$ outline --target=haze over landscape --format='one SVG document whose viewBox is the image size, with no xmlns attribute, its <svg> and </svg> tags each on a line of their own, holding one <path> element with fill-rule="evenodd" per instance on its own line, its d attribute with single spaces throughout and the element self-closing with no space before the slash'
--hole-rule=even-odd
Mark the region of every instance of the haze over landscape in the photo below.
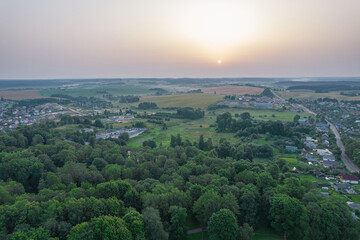
<svg viewBox="0 0 360 240">
<path fill-rule="evenodd" d="M 225 1 L 215 0 L 175 0 L 171 1 L 159 0 L 146 1 L 114 0 L 101 1 L 97 0 L 49 0 L 0 0 L 0 78 L 6 79 L 39 78 L 154 77 L 246 77 L 355 76 L 360 75 L 360 2 L 356 0 L 291 0 L 245 0 L 241 1 L 229 0 Z"/>
<path fill-rule="evenodd" d="M 360 240 L 360 0 L 71 0 L 0 0 L 0 240 Z"/>
</svg>

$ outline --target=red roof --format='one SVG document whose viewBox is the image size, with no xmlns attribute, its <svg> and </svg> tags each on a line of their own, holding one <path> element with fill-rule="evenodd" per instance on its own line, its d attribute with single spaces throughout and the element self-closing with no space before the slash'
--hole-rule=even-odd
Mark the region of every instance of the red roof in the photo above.
<svg viewBox="0 0 360 240">
<path fill-rule="evenodd" d="M 359 180 L 357 176 L 353 175 L 345 174 L 340 174 L 339 176 L 344 180 L 357 181 Z"/>
</svg>

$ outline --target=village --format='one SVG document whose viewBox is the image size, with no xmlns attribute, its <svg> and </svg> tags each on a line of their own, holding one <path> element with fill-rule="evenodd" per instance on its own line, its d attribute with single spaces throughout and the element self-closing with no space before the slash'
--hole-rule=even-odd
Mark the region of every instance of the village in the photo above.
<svg viewBox="0 0 360 240">
<path fill-rule="evenodd" d="M 70 110 L 67 108 L 55 103 L 47 103 L 35 106 L 21 106 L 13 107 L 15 103 L 11 101 L 0 101 L 0 130 L 10 129 L 16 129 L 20 125 L 29 126 L 34 124 L 35 122 L 40 121 L 52 120 L 59 119 L 60 116 L 69 112 Z"/>
<path fill-rule="evenodd" d="M 353 202 L 351 196 L 356 195 L 358 190 L 359 178 L 355 175 L 347 173 L 342 162 L 341 163 L 334 153 L 329 150 L 331 140 L 330 138 L 329 125 L 324 123 L 317 123 L 315 126 L 316 132 L 319 137 L 313 137 L 309 136 L 302 140 L 305 147 L 301 149 L 295 146 L 289 145 L 285 147 L 286 152 L 299 153 L 301 161 L 313 167 L 313 175 L 319 180 L 311 182 L 315 187 L 320 190 L 320 193 L 329 198 L 329 193 L 338 194 L 342 195 L 347 198 L 347 202 L 348 206 L 352 212 L 353 217 L 357 220 L 360 218 L 354 213 L 360 210 L 360 204 Z M 292 171 L 296 171 L 295 167 Z"/>
</svg>

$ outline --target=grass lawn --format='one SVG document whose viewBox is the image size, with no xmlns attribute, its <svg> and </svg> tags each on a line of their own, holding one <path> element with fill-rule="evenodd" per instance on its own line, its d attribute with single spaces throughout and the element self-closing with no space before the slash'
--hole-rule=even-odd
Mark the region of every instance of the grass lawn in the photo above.
<svg viewBox="0 0 360 240">
<path fill-rule="evenodd" d="M 255 235 L 250 239 L 255 240 L 282 240 L 285 239 L 281 236 L 264 235 L 263 235 Z"/>
<path fill-rule="evenodd" d="M 360 195 L 359 194 L 355 194 L 353 195 L 348 195 L 352 200 L 354 202 L 360 204 Z"/>
<path fill-rule="evenodd" d="M 324 183 L 329 184 L 329 181 L 327 181 L 323 179 L 317 179 L 315 176 L 303 174 L 299 174 L 300 179 L 303 180 L 307 180 L 312 182 L 315 181 L 320 183 Z"/>
<path fill-rule="evenodd" d="M 270 143 L 266 142 L 268 141 L 264 139 L 266 138 L 261 138 L 257 140 L 256 139 L 255 144 L 260 145 L 265 145 Z"/>
<path fill-rule="evenodd" d="M 279 158 L 284 160 L 289 164 L 297 164 L 299 161 L 297 159 L 293 158 L 289 158 L 281 157 L 283 158 Z"/>
</svg>

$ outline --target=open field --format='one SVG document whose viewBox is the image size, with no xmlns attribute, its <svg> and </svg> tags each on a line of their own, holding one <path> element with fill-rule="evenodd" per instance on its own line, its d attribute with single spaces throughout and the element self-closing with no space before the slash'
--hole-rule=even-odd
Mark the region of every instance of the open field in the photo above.
<svg viewBox="0 0 360 240">
<path fill-rule="evenodd" d="M 191 142 L 199 140 L 200 135 L 204 135 L 205 141 L 209 138 L 212 138 L 213 143 L 217 143 L 221 138 L 225 138 L 230 141 L 236 141 L 233 133 L 216 133 L 216 127 L 210 127 L 209 125 L 214 123 L 215 119 L 208 116 L 203 119 L 195 120 L 173 119 L 169 122 L 165 122 L 168 126 L 168 130 L 162 130 L 160 125 L 146 123 L 150 129 L 150 133 L 146 133 L 132 139 L 130 141 L 128 145 L 131 146 L 136 147 L 141 145 L 143 141 L 150 139 L 154 139 L 158 145 L 161 144 L 165 146 L 170 146 L 170 141 L 171 135 L 175 135 L 180 134 L 183 140 L 189 139 Z"/>
<path fill-rule="evenodd" d="M 296 113 L 286 112 L 278 112 L 274 110 L 250 109 L 235 111 L 239 109 L 226 108 L 228 109 L 219 109 L 215 111 L 206 111 L 203 119 L 194 120 L 180 119 L 171 119 L 171 121 L 166 122 L 168 129 L 166 130 L 162 130 L 160 125 L 146 123 L 151 132 L 143 134 L 130 140 L 129 146 L 136 147 L 141 146 L 143 141 L 151 139 L 154 139 L 158 145 L 161 143 L 165 146 L 169 146 L 171 135 L 175 135 L 180 134 L 184 140 L 188 138 L 191 142 L 199 140 L 200 135 L 204 135 L 205 141 L 211 137 L 213 144 L 217 143 L 221 138 L 225 138 L 231 142 L 237 142 L 239 139 L 234 137 L 234 133 L 216 133 L 216 127 L 210 127 L 210 125 L 214 125 L 218 115 L 225 112 L 229 112 L 234 116 L 235 113 L 249 112 L 256 119 L 262 119 L 265 121 L 269 120 L 292 121 Z M 269 144 L 264 138 L 260 138 L 255 143 L 260 145 Z M 194 99 L 200 96 L 204 97 L 200 94 L 191 94 Z M 286 155 L 282 157 L 294 158 L 294 155 Z M 261 118 L 258 116 L 263 116 L 265 115 L 269 116 Z M 147 121 L 138 119 L 134 121 Z M 179 95 L 180 98 L 187 95 Z M 270 117 L 273 113 L 276 117 Z M 307 115 L 305 114 L 301 114 L 302 117 Z M 152 97 L 156 99 L 161 97 Z M 173 95 L 168 97 L 174 97 Z M 169 100 L 171 103 L 171 98 Z"/>
<path fill-rule="evenodd" d="M 313 91 L 307 91 L 303 90 L 301 91 L 276 91 L 277 94 L 282 97 L 287 99 L 290 98 L 305 99 L 309 99 L 313 100 L 319 98 L 326 98 L 326 97 L 330 98 L 334 98 L 340 100 L 360 100 L 360 96 L 351 97 L 349 96 L 345 96 L 340 94 L 341 91 L 330 92 L 326 93 L 317 93 Z"/>
<path fill-rule="evenodd" d="M 19 91 L 0 91 L 0 97 L 1 97 L 5 98 L 3 99 L 14 100 L 32 99 L 45 98 L 47 97 L 43 96 L 39 95 L 39 94 L 38 90 L 21 90 Z"/>
<path fill-rule="evenodd" d="M 201 88 L 202 92 L 208 94 L 214 94 L 216 91 L 216 94 L 225 95 L 243 95 L 247 94 L 252 95 L 257 95 L 262 93 L 264 89 L 262 88 L 246 86 L 226 85 L 228 86 L 215 87 Z"/>
<path fill-rule="evenodd" d="M 215 95 L 197 94 L 184 94 L 180 95 L 174 95 L 158 96 L 144 97 L 140 99 L 140 102 L 153 102 L 157 104 L 159 108 L 174 107 L 184 107 L 203 108 L 203 109 L 208 107 L 209 105 L 213 104 L 222 99 L 222 96 Z"/>
<path fill-rule="evenodd" d="M 42 90 L 40 91 L 40 95 L 45 96 L 50 96 L 53 94 L 62 94 L 69 95 L 75 97 L 81 96 L 88 97 L 101 97 L 105 94 L 103 93 L 106 92 L 114 96 L 129 95 L 144 95 L 154 93 L 154 92 L 145 87 L 139 86 L 131 86 L 128 85 L 124 86 L 113 86 L 109 87 L 89 88 L 85 88 L 63 89 L 52 89 Z"/>
</svg>

